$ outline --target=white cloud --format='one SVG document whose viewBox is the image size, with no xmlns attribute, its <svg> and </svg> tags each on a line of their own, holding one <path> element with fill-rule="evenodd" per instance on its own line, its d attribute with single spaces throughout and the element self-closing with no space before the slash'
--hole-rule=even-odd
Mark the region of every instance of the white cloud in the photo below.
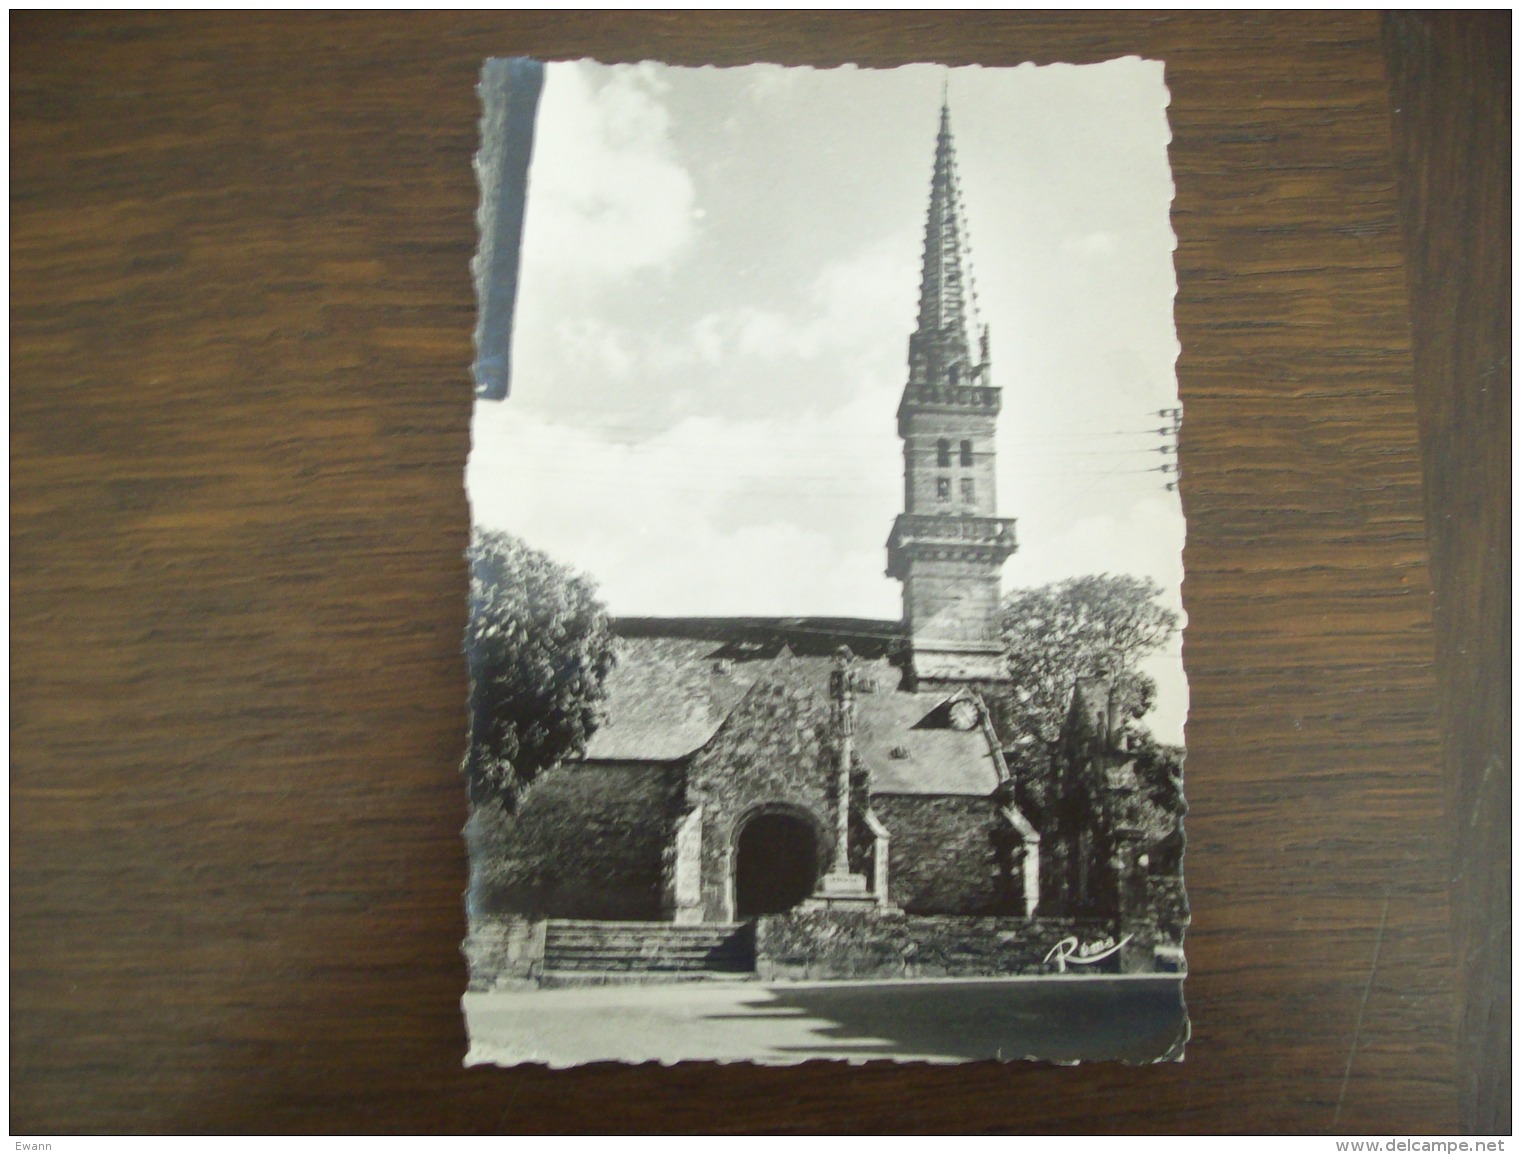
<svg viewBox="0 0 1521 1155">
<path fill-rule="evenodd" d="M 1063 242 L 1061 247 L 1064 252 L 1085 257 L 1101 257 L 1105 258 L 1114 256 L 1118 249 L 1116 238 L 1111 232 L 1095 232 L 1078 237 L 1070 238 Z"/>
<path fill-rule="evenodd" d="M 793 297 L 778 304 L 741 300 L 719 305 L 699 296 L 688 310 L 616 310 L 596 308 L 596 277 L 581 277 L 587 288 L 577 293 L 563 276 L 559 293 L 530 292 L 520 308 L 514 353 L 513 397 L 560 410 L 567 421 L 594 424 L 618 410 L 643 411 L 642 424 L 668 423 L 685 413 L 728 413 L 738 417 L 794 408 L 824 413 L 849 403 L 864 390 L 878 390 L 889 379 L 902 388 L 904 335 L 910 330 L 917 273 L 913 240 L 907 234 L 870 243 L 827 263 Z M 649 297 L 633 285 L 623 295 Z M 892 413 L 896 399 L 884 402 L 883 413 Z M 580 418 L 565 413 L 569 399 Z"/>
<path fill-rule="evenodd" d="M 1153 576 L 1168 592 L 1169 603 L 1175 603 L 1183 573 L 1181 552 L 1184 540 L 1184 523 L 1175 495 L 1164 492 L 1138 498 L 1127 496 L 1116 501 L 1114 512 L 1084 517 L 1063 526 L 1050 525 L 1036 515 L 1043 531 L 1023 543 L 1019 554 L 1007 564 L 1006 577 L 1011 586 L 1030 587 L 1065 578 L 1103 572 L 1128 573 Z"/>
<path fill-rule="evenodd" d="M 743 305 L 709 311 L 675 341 L 650 334 L 644 343 L 661 369 L 684 363 L 716 364 L 728 361 L 773 360 L 785 357 L 813 360 L 841 354 L 867 354 L 874 360 L 884 357 L 899 364 L 904 336 L 911 327 L 915 280 L 911 241 L 891 237 L 824 266 L 789 310 Z"/>
<path fill-rule="evenodd" d="M 772 359 L 783 357 L 815 359 L 837 354 L 868 354 L 874 361 L 884 356 L 899 363 L 904 336 L 912 326 L 915 278 L 911 242 L 904 244 L 904 238 L 889 238 L 824 266 L 790 311 L 746 306 L 710 312 L 697 324 L 695 337 L 724 341 L 725 348 L 714 347 L 705 359 L 716 360 L 721 356 Z"/>
<path fill-rule="evenodd" d="M 501 405 L 477 405 L 468 480 L 475 523 L 508 530 L 596 578 L 608 605 L 619 614 L 692 615 L 817 613 L 896 618 L 900 608 L 898 587 L 883 576 L 883 543 L 900 499 L 896 446 L 887 438 L 860 437 L 861 406 L 851 406 L 825 417 L 745 421 L 689 417 L 661 434 L 630 445 L 596 431 L 555 424 Z"/>
<path fill-rule="evenodd" d="M 793 92 L 797 89 L 804 70 L 772 64 L 759 64 L 749 69 L 750 80 L 747 89 L 748 98 L 757 103 L 762 103 Z"/>
<path fill-rule="evenodd" d="M 668 261 L 691 240 L 697 217 L 692 179 L 676 158 L 670 137 L 670 117 L 661 100 L 664 84 L 656 70 L 644 65 L 597 70 L 578 64 L 550 64 L 538 119 L 549 130 L 536 133 L 528 197 L 522 257 L 524 280 L 624 274 Z"/>
<path fill-rule="evenodd" d="M 615 381 L 628 379 L 634 373 L 639 353 L 632 345 L 629 333 L 594 316 L 586 315 L 563 318 L 552 326 L 553 337 L 566 367 L 573 373 L 596 376 Z"/>
</svg>

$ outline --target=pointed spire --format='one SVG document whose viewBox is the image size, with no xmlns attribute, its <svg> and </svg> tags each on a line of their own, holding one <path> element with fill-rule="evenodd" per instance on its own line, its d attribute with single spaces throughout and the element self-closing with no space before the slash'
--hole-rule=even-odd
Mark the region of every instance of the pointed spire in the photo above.
<svg viewBox="0 0 1521 1155">
<path fill-rule="evenodd" d="M 973 351 L 969 329 L 970 269 L 966 251 L 966 231 L 962 213 L 947 95 L 942 104 L 926 226 L 915 349 L 922 357 L 925 379 L 936 380 L 948 375 L 963 377 L 981 367 L 982 358 Z M 985 336 L 980 332 L 974 335 L 981 345 Z"/>
</svg>

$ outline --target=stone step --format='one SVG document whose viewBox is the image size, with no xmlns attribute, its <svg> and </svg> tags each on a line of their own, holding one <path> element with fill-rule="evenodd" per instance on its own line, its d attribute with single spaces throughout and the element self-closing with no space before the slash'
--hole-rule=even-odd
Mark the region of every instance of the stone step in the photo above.
<svg viewBox="0 0 1521 1155">
<path fill-rule="evenodd" d="M 657 937 L 641 937 L 624 935 L 601 937 L 564 937 L 559 934 L 545 934 L 546 945 L 574 950 L 619 950 L 632 951 L 643 950 L 682 951 L 687 954 L 696 951 L 717 951 L 729 947 L 739 950 L 750 950 L 749 944 L 729 939 L 661 939 Z"/>
<path fill-rule="evenodd" d="M 576 958 L 640 959 L 700 963 L 706 960 L 721 961 L 729 959 L 749 960 L 753 952 L 748 948 L 743 946 L 705 948 L 690 950 L 670 950 L 655 944 L 641 944 L 629 947 L 606 946 L 598 947 L 570 947 L 549 943 L 546 947 L 546 956 Z"/>
<path fill-rule="evenodd" d="M 652 949 L 656 948 L 683 951 L 718 949 L 728 945 L 742 946 L 747 950 L 751 941 L 748 937 L 733 936 L 729 938 L 697 939 L 668 939 L 657 936 L 612 936 L 600 938 L 564 938 L 552 935 L 545 935 L 546 944 L 589 949 L 603 948 Z"/>
<path fill-rule="evenodd" d="M 654 920 L 596 920 L 552 918 L 547 921 L 547 928 L 552 930 L 579 929 L 650 931 L 675 934 L 686 933 L 710 933 L 721 932 L 730 934 L 747 927 L 749 923 L 677 923 Z"/>
<path fill-rule="evenodd" d="M 702 927 L 654 927 L 643 930 L 621 927 L 615 927 L 604 930 L 594 927 L 558 927 L 552 921 L 544 931 L 557 939 L 579 940 L 628 938 L 626 939 L 659 939 L 663 942 L 721 942 L 725 939 L 730 939 L 745 930 L 741 927 L 712 930 Z"/>
<path fill-rule="evenodd" d="M 725 951 L 749 953 L 752 948 L 748 943 L 733 943 L 724 941 L 677 943 L 648 939 L 613 939 L 582 941 L 569 941 L 546 937 L 546 949 L 592 952 L 637 953 L 667 953 L 685 955 L 699 955 Z"/>
<path fill-rule="evenodd" d="M 575 956 L 546 954 L 544 970 L 631 972 L 708 972 L 743 973 L 753 970 L 753 960 L 736 958 L 720 960 L 637 959 L 606 956 L 594 958 L 583 958 Z"/>
<path fill-rule="evenodd" d="M 565 924 L 552 919 L 546 926 L 546 937 L 551 940 L 565 942 L 648 941 L 668 942 L 677 945 L 724 942 L 748 932 L 748 927 L 720 924 L 678 925 L 654 923 L 640 925 L 623 923 L 598 925 L 585 923 Z"/>
<path fill-rule="evenodd" d="M 614 974 L 627 975 L 716 974 L 729 976 L 754 972 L 754 936 L 747 924 L 687 924 L 616 922 L 602 923 L 580 920 L 550 920 L 545 927 L 544 973 Z"/>
<path fill-rule="evenodd" d="M 549 926 L 546 936 L 561 942 L 669 942 L 674 947 L 699 947 L 707 942 L 728 942 L 739 935 L 739 931 L 717 934 L 664 934 L 657 931 L 616 930 L 610 931 L 580 930 L 557 930 Z"/>
<path fill-rule="evenodd" d="M 715 982 L 758 982 L 758 976 L 753 970 L 730 972 L 706 971 L 682 971 L 658 972 L 546 970 L 540 974 L 539 983 L 542 988 L 564 988 L 601 986 Z"/>
<path fill-rule="evenodd" d="M 590 955 L 668 956 L 678 958 L 697 958 L 728 955 L 747 956 L 753 951 L 747 943 L 703 945 L 687 947 L 676 947 L 656 942 L 578 944 L 566 944 L 548 940 L 545 949 L 552 952 Z"/>
</svg>

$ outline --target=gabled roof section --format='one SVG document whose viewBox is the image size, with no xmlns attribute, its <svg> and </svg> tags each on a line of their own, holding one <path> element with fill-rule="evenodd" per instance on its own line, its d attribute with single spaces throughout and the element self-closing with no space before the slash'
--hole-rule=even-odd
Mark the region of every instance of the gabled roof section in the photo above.
<svg viewBox="0 0 1521 1155">
<path fill-rule="evenodd" d="M 896 623 L 841 623 L 845 637 L 830 637 L 827 625 L 816 620 L 641 619 L 618 622 L 618 662 L 608 677 L 602 722 L 586 747 L 585 761 L 674 761 L 686 758 L 708 744 L 750 691 L 764 680 L 814 686 L 821 703 L 827 701 L 833 649 L 842 641 L 872 638 L 887 652 L 898 638 Z M 884 657 L 864 658 L 858 668 L 866 688 L 856 694 L 856 753 L 870 774 L 874 794 L 989 796 L 1000 783 L 998 753 L 986 725 L 959 730 L 950 721 L 950 709 L 957 700 L 976 700 L 968 691 L 911 693 L 900 690 L 901 672 Z"/>
<path fill-rule="evenodd" d="M 963 692 L 907 693 L 885 684 L 880 692 L 856 696 L 856 753 L 870 774 L 870 790 L 872 794 L 989 796 L 1000 783 L 998 755 L 983 725 L 962 730 L 941 722 L 941 715 L 948 715 L 952 702 L 973 697 Z"/>
<path fill-rule="evenodd" d="M 788 618 L 622 618 L 614 620 L 618 660 L 606 683 L 608 695 L 601 708 L 603 719 L 582 756 L 588 761 L 670 761 L 687 757 L 708 742 L 747 692 L 781 662 L 803 661 L 832 654 L 841 643 L 872 657 L 892 652 L 902 643 L 900 623 L 861 619 L 792 617 Z M 821 686 L 827 691 L 828 661 L 816 663 Z"/>
<path fill-rule="evenodd" d="M 913 729 L 965 729 L 969 727 L 959 725 L 953 716 L 953 708 L 957 702 L 967 702 L 978 712 L 979 722 L 982 711 L 981 706 L 976 697 L 970 690 L 964 688 L 952 692 L 940 691 L 940 701 L 914 725 Z"/>
<path fill-rule="evenodd" d="M 829 617 L 781 617 L 675 618 L 621 617 L 614 620 L 614 631 L 622 638 L 656 637 L 698 639 L 721 644 L 727 657 L 742 659 L 762 655 L 774 656 L 786 647 L 799 656 L 832 656 L 840 645 L 849 645 L 856 657 L 875 658 L 891 654 L 906 641 L 901 621 Z"/>
<path fill-rule="evenodd" d="M 589 742 L 583 757 L 587 760 L 669 761 L 685 757 L 705 744 L 770 663 L 770 659 L 736 661 L 723 655 L 724 643 L 702 638 L 638 637 L 618 639 L 616 664 L 606 680 L 608 695 L 602 707 L 603 720 Z"/>
</svg>

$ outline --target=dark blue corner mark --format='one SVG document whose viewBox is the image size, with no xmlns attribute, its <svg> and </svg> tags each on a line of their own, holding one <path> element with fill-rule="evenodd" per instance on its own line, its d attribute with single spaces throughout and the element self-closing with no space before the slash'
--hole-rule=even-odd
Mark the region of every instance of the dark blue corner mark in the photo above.
<svg viewBox="0 0 1521 1155">
<path fill-rule="evenodd" d="M 495 182 L 495 205 L 490 267 L 486 269 L 477 325 L 477 355 L 473 370 L 477 398 L 502 401 L 509 394 L 511 345 L 527 187 L 537 107 L 544 83 L 544 63 L 526 58 L 488 61 L 486 83 L 503 80 L 499 71 L 495 78 L 490 73 L 505 67 L 506 111 L 503 140 L 498 165 L 485 178 Z"/>
</svg>

